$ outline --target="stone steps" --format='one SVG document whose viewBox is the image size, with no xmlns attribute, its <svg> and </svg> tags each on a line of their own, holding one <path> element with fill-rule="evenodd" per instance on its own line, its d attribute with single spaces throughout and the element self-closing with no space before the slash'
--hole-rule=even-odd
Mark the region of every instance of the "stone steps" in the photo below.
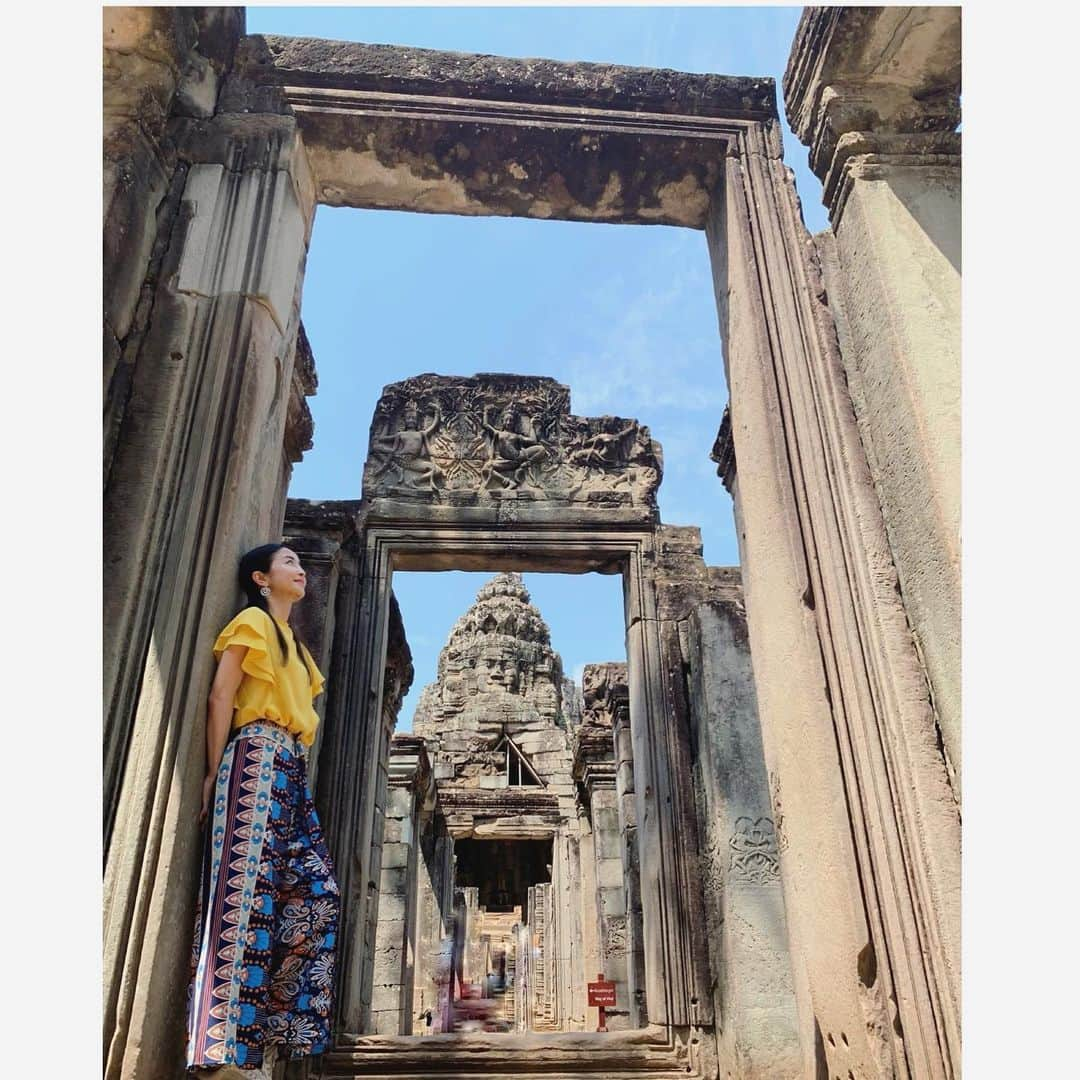
<svg viewBox="0 0 1080 1080">
<path fill-rule="evenodd" d="M 436 1035 L 419 1038 L 400 1036 L 356 1036 L 351 1044 L 340 1046 L 323 1057 L 321 1077 L 325 1080 L 381 1080 L 408 1078 L 422 1080 L 540 1080 L 673 1080 L 677 1077 L 687 1080 L 695 1075 L 689 1065 L 686 1044 L 669 1044 L 662 1029 L 653 1028 L 611 1032 L 604 1034 L 589 1032 L 514 1035 L 482 1033 Z"/>
<path fill-rule="evenodd" d="M 629 1072 L 606 1069 L 602 1072 L 592 1070 L 587 1072 L 571 1071 L 531 1072 L 494 1072 L 483 1067 L 470 1071 L 450 1070 L 435 1072 L 323 1072 L 322 1076 L 328 1080 L 431 1080 L 436 1077 L 440 1080 L 596 1080 L 601 1077 L 605 1080 L 693 1080 L 696 1075 L 683 1069 L 654 1069 L 642 1072 L 637 1070 Z"/>
</svg>

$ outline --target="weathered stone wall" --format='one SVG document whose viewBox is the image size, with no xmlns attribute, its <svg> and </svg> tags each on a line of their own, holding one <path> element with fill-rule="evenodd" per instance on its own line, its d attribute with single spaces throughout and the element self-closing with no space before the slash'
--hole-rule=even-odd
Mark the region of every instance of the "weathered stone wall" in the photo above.
<svg viewBox="0 0 1080 1080">
<path fill-rule="evenodd" d="M 103 103 L 104 394 L 105 399 L 104 468 L 107 477 L 131 386 L 131 382 L 171 216 L 176 214 L 184 173 L 170 121 L 177 117 L 206 118 L 214 114 L 220 83 L 229 69 L 245 25 L 243 8 L 114 8 L 103 9 L 104 82 Z"/>
</svg>

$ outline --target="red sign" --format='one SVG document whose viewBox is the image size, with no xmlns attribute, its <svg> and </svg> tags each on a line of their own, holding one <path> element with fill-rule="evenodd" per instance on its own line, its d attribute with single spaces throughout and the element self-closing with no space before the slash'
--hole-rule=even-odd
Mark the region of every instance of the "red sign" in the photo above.
<svg viewBox="0 0 1080 1080">
<path fill-rule="evenodd" d="M 610 1008 L 616 1006 L 616 985 L 612 980 L 587 983 L 588 997 L 588 1006 Z"/>
</svg>

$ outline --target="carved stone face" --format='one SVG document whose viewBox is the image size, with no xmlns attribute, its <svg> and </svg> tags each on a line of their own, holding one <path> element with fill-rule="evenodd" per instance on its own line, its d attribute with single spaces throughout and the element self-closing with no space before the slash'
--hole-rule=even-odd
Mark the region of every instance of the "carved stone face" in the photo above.
<svg viewBox="0 0 1080 1080">
<path fill-rule="evenodd" d="M 467 698 L 467 691 L 463 681 L 460 677 L 451 676 L 446 679 L 443 685 L 443 703 L 448 706 L 460 709 L 465 705 Z"/>
<path fill-rule="evenodd" d="M 492 654 L 484 654 L 479 658 L 477 667 L 478 673 L 486 683 L 486 689 L 493 689 L 498 686 L 510 694 L 518 691 L 520 678 L 516 662 L 513 658 Z"/>
</svg>

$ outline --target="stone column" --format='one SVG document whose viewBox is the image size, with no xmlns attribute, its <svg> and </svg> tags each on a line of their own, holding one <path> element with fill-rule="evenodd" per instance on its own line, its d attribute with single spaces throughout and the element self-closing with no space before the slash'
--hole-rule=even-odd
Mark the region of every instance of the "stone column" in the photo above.
<svg viewBox="0 0 1080 1080">
<path fill-rule="evenodd" d="M 170 217 L 176 212 L 186 177 L 170 124 L 176 117 L 207 118 L 213 115 L 220 82 L 229 69 L 244 26 L 243 8 L 107 7 L 103 9 L 104 84 L 103 89 L 103 197 L 104 475 L 108 477 L 153 299 L 153 289 L 168 240 Z"/>
<path fill-rule="evenodd" d="M 705 567 L 698 529 L 664 527 L 664 556 L 657 571 L 662 615 L 678 628 L 669 640 L 680 655 L 667 665 L 673 680 L 673 715 L 686 713 L 698 824 L 699 847 L 721 1075 L 740 1080 L 762 1077 L 795 1079 L 803 1075 L 787 924 L 780 881 L 780 852 L 772 815 L 738 568 Z"/>
<path fill-rule="evenodd" d="M 608 682 L 618 691 L 611 703 L 614 757 L 616 769 L 616 795 L 626 910 L 627 1002 L 629 1027 L 640 1027 L 646 1022 L 647 1010 L 642 921 L 643 913 L 640 882 L 636 806 L 628 693 L 624 677 L 621 684 Z"/>
<path fill-rule="evenodd" d="M 591 981 L 599 971 L 616 984 L 616 1006 L 607 1011 L 607 1026 L 614 1031 L 630 1027 L 630 992 L 627 956 L 627 908 L 623 861 L 622 836 L 620 831 L 611 717 L 599 711 L 596 690 L 606 686 L 608 668 L 618 669 L 616 676 L 625 687 L 625 664 L 587 666 L 583 678 L 585 692 L 585 721 L 578 730 L 574 769 L 587 800 L 595 883 L 593 896 L 584 896 L 586 922 L 595 921 L 599 935 L 599 956 L 593 970 L 585 970 L 586 980 Z M 591 1030 L 594 1017 L 591 1009 L 586 1015 L 585 1030 Z"/>
<path fill-rule="evenodd" d="M 582 904 L 579 845 L 577 836 L 560 827 L 553 840 L 550 916 L 552 930 L 548 938 L 550 966 L 553 978 L 552 995 L 554 1003 L 554 1018 L 562 1031 L 582 1031 L 585 1025 L 585 973 L 583 965 L 581 924 Z"/>
<path fill-rule="evenodd" d="M 204 722 L 213 662 L 210 645 L 237 607 L 236 562 L 241 551 L 280 533 L 281 469 L 304 261 L 314 210 L 314 190 L 295 122 L 290 116 L 252 114 L 177 121 L 173 129 L 183 181 L 110 469 L 104 498 L 106 767 L 105 976 L 105 1074 L 110 1080 L 171 1077 L 179 1067 L 200 844 L 198 809 L 205 764 Z"/>
<path fill-rule="evenodd" d="M 414 982 L 411 1033 L 417 1035 L 432 1034 L 441 1029 L 440 990 L 438 983 L 440 969 L 445 968 L 444 944 L 452 929 L 451 924 L 453 897 L 453 839 L 445 832 L 445 824 L 436 804 L 422 812 L 419 829 L 419 856 L 417 866 L 417 895 L 416 968 Z M 429 1009 L 433 1015 L 433 1023 L 429 1027 L 421 1017 Z"/>
<path fill-rule="evenodd" d="M 353 1035 L 365 1031 L 370 1010 L 379 852 L 385 783 L 379 783 L 386 770 L 390 734 L 402 699 L 412 680 L 411 660 L 397 604 L 391 592 L 389 568 L 371 548 L 368 536 L 361 532 L 343 548 L 348 556 L 341 568 L 324 739 L 322 743 L 317 804 L 337 870 L 342 898 L 342 931 L 339 946 L 336 1028 Z"/>
<path fill-rule="evenodd" d="M 311 502 L 307 500 L 289 499 L 286 508 L 283 541 L 296 551 L 307 574 L 307 588 L 304 600 L 294 611 L 294 623 L 321 671 L 329 680 L 333 656 L 338 590 L 343 566 L 349 561 L 343 546 L 355 535 L 360 501 Z M 327 690 L 315 701 L 316 709 L 323 720 L 310 754 L 309 778 L 313 791 L 317 791 L 317 774 L 330 689 L 328 680 Z M 298 344 L 297 356 L 302 355 Z"/>
<path fill-rule="evenodd" d="M 723 197 L 715 200 L 708 232 L 731 399 L 731 433 L 737 473 L 735 504 L 751 651 L 766 762 L 782 807 L 789 847 L 781 866 L 806 1074 L 954 1076 L 958 1054 L 959 819 L 939 745 L 927 686 L 903 608 L 880 508 L 856 423 L 815 252 L 803 225 L 790 172 L 783 165 L 777 126 L 769 122 L 747 126 L 727 160 Z M 828 933 L 822 933 L 821 912 L 828 912 Z"/>
<path fill-rule="evenodd" d="M 392 743 L 389 766 L 389 784 L 384 819 L 375 940 L 374 981 L 371 1000 L 371 1031 L 375 1034 L 411 1034 L 414 981 L 416 970 L 417 874 L 419 852 L 420 814 L 434 793 L 431 770 L 423 740 L 412 736 L 396 736 Z"/>
<path fill-rule="evenodd" d="M 960 7 L 825 8 L 806 8 L 783 79 L 787 111 L 793 131 L 810 149 L 810 166 L 822 181 L 832 228 L 817 237 L 826 288 L 836 321 L 842 357 L 910 622 L 926 669 L 954 785 L 959 790 L 961 756 L 960 697 L 960 134 Z"/>
<path fill-rule="evenodd" d="M 378 977 L 376 970 L 376 943 L 379 909 L 376 897 L 382 887 L 383 843 L 389 796 L 394 783 L 400 784 L 400 776 L 413 746 L 409 736 L 401 736 L 396 756 L 407 755 L 395 763 L 392 759 L 392 749 L 395 745 L 394 730 L 402 701 L 413 679 L 413 668 L 396 599 L 391 595 L 389 637 L 383 679 L 381 722 L 366 769 L 366 789 L 374 795 L 362 808 L 359 827 L 362 834 L 371 838 L 360 867 L 362 882 L 367 883 L 362 893 L 363 904 L 358 916 L 363 932 L 363 947 L 360 959 L 360 977 L 362 1013 L 362 1030 L 370 1030 L 372 1023 L 373 996 Z M 425 763 L 425 779 L 430 769 Z M 422 761 L 427 762 L 426 751 Z"/>
</svg>

